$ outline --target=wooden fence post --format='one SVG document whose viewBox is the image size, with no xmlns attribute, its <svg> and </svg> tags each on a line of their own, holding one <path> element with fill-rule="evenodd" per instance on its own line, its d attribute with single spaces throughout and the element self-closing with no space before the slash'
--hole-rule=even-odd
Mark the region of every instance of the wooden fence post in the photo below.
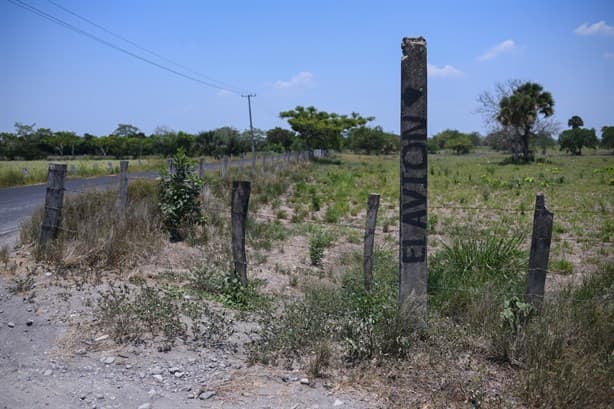
<svg viewBox="0 0 614 409">
<path fill-rule="evenodd" d="M 251 185 L 249 181 L 233 181 L 232 186 L 231 220 L 232 234 L 232 250 L 234 262 L 234 271 L 235 275 L 244 287 L 247 283 L 247 263 L 245 249 L 245 229 Z"/>
<path fill-rule="evenodd" d="M 63 205 L 64 190 L 64 186 L 67 164 L 58 164 L 50 163 L 48 169 L 48 177 L 43 218 L 41 227 L 40 238 L 41 245 L 58 236 L 57 235 L 61 219 L 61 213 Z"/>
<path fill-rule="evenodd" d="M 373 268 L 373 253 L 375 229 L 379 204 L 380 198 L 380 194 L 369 194 L 367 206 L 368 206 L 364 239 L 364 255 L 363 260 L 364 282 L 365 288 L 368 292 L 371 290 L 373 283 L 373 276 L 372 272 Z"/>
<path fill-rule="evenodd" d="M 255 174 L 256 172 L 256 167 L 257 155 L 255 151 L 254 151 L 252 155 L 252 173 Z"/>
<path fill-rule="evenodd" d="M 200 157 L 199 160 L 199 178 L 203 178 L 204 177 L 205 169 L 205 159 L 204 157 Z"/>
<path fill-rule="evenodd" d="M 222 179 L 226 178 L 228 167 L 228 156 L 225 155 L 223 158 L 223 165 L 221 169 L 221 175 Z"/>
<path fill-rule="evenodd" d="M 536 197 L 532 236 L 530 254 L 527 276 L 527 283 L 525 295 L 525 300 L 530 303 L 539 310 L 544 296 L 545 283 L 547 272 L 552 235 L 553 219 L 553 214 L 545 206 L 545 198 L 543 193 L 538 193 Z"/>
<path fill-rule="evenodd" d="M 129 164 L 127 160 L 121 160 L 120 163 L 120 173 L 119 198 L 117 203 L 118 207 L 122 212 L 125 211 L 127 202 L 128 180 L 128 164 Z"/>
<path fill-rule="evenodd" d="M 262 165 L 261 172 L 263 175 L 266 171 L 266 156 L 267 155 L 263 154 L 262 159 Z"/>
<path fill-rule="evenodd" d="M 172 158 L 168 158 L 167 161 L 167 163 L 169 174 L 173 175 L 175 174 L 175 170 L 173 160 Z"/>
<path fill-rule="evenodd" d="M 427 136 L 427 51 L 425 38 L 404 38 L 402 42 L 401 77 L 401 127 L 400 178 L 400 242 L 399 301 L 401 305 L 410 299 L 416 303 L 418 317 L 426 326 L 427 312 L 427 199 L 427 150 L 426 146 Z"/>
</svg>

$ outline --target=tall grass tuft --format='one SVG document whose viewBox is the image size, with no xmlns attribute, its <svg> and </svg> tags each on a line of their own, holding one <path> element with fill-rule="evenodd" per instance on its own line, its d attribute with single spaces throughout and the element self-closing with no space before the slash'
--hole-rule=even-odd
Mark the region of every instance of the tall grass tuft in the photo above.
<svg viewBox="0 0 614 409">
<path fill-rule="evenodd" d="M 480 320 L 488 317 L 480 311 L 484 305 L 515 294 L 521 294 L 524 289 L 524 275 L 526 268 L 526 252 L 520 249 L 525 237 L 518 232 L 510 236 L 472 233 L 465 237 L 455 239 L 431 258 L 428 278 L 429 300 L 441 313 L 458 319 L 469 318 L 478 320 L 472 324 L 480 324 Z"/>
<path fill-rule="evenodd" d="M 42 210 L 34 214 L 30 221 L 21 226 L 21 242 L 34 244 L 36 258 L 60 264 L 65 267 L 94 267 L 121 270 L 134 266 L 142 256 L 150 253 L 160 246 L 163 238 L 160 215 L 157 205 L 155 182 L 138 181 L 130 185 L 128 191 L 128 203 L 124 215 L 116 208 L 117 193 L 112 191 L 83 193 L 77 196 L 69 196 L 65 198 L 62 213 L 62 223 L 58 238 L 44 248 L 39 242 L 40 225 L 42 218 Z"/>
</svg>

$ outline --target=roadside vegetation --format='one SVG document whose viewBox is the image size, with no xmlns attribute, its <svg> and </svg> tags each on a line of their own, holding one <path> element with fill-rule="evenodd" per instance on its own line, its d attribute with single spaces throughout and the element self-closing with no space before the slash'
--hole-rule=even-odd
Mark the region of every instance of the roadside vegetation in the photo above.
<svg viewBox="0 0 614 409">
<path fill-rule="evenodd" d="M 37 245 L 40 215 L 22 227 L 22 242 L 32 244 L 33 254 L 68 279 L 78 279 L 82 285 L 99 285 L 99 296 L 91 301 L 98 327 L 108 332 L 117 343 L 152 343 L 162 350 L 171 349 L 178 338 L 198 347 L 218 347 L 236 339 L 243 326 L 255 329 L 244 347 L 250 362 L 301 369 L 312 378 L 333 379 L 340 373 L 349 374 L 358 385 L 379 391 L 391 407 L 403 408 L 415 403 L 405 388 L 414 384 L 430 402 L 445 406 L 504 407 L 506 403 L 536 407 L 608 407 L 614 363 L 610 354 L 614 347 L 614 274 L 611 243 L 613 234 L 611 192 L 614 174 L 611 157 L 601 152 L 570 156 L 553 152 L 525 165 L 506 164 L 506 156 L 480 147 L 465 155 L 442 152 L 429 156 L 429 316 L 426 328 L 413 321 L 412 304 L 400 311 L 397 304 L 398 234 L 398 157 L 340 154 L 264 175 L 233 169 L 227 181 L 207 174 L 202 189 L 188 180 L 136 181 L 130 184 L 127 217 L 118 217 L 115 208 L 116 192 L 93 193 L 66 198 L 62 230 L 53 245 L 43 248 Z M 535 194 L 544 192 L 555 221 L 546 299 L 539 313 L 522 300 Z M 230 246 L 230 180 L 240 178 L 252 181 L 247 233 L 249 286 L 242 286 L 233 273 Z M 365 291 L 362 277 L 362 239 L 367 195 L 374 191 L 381 195 L 376 238 L 374 289 Z M 171 192 L 182 192 L 189 214 L 197 206 L 200 213 L 170 241 L 173 227 L 186 218 L 180 212 L 165 216 L 163 208 L 173 204 Z M 178 266 L 143 272 L 137 267 L 157 257 L 167 257 L 177 251 Z M 27 291 L 29 281 L 15 277 L 15 291 Z"/>
</svg>

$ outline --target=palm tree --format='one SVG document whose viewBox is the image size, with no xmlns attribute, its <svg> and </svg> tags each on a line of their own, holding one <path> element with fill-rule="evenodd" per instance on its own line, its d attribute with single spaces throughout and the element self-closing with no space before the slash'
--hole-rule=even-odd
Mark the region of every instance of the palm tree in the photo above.
<svg viewBox="0 0 614 409">
<path fill-rule="evenodd" d="M 582 118 L 576 115 L 573 115 L 568 121 L 568 126 L 572 128 L 572 129 L 576 129 L 582 127 L 584 124 Z"/>
<path fill-rule="evenodd" d="M 540 114 L 546 117 L 552 116 L 554 112 L 553 108 L 554 102 L 552 95 L 548 92 L 544 91 L 542 86 L 536 83 L 527 82 L 516 88 L 511 96 L 505 96 L 500 100 L 499 107 L 499 112 L 496 119 L 504 126 L 513 128 L 516 135 L 514 147 L 514 158 L 516 162 L 519 148 L 522 154 L 522 158 L 525 162 L 530 160 L 529 143 L 530 137 L 533 136 L 533 128 Z"/>
</svg>

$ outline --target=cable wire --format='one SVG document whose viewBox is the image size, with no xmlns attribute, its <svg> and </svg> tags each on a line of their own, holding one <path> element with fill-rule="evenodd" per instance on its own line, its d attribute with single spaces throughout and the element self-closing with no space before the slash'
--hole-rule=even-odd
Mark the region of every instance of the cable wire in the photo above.
<svg viewBox="0 0 614 409">
<path fill-rule="evenodd" d="M 224 90 L 229 92 L 236 93 L 235 91 L 226 87 L 215 84 L 211 82 L 202 80 L 191 75 L 186 74 L 142 56 L 128 50 L 122 47 L 112 43 L 93 34 L 64 21 L 33 6 L 20 0 L 7 0 L 11 3 L 25 10 L 37 15 L 63 27 L 76 33 L 89 38 L 106 46 L 149 64 L 184 78 L 218 90 Z"/>
<path fill-rule="evenodd" d="M 138 49 L 169 63 L 186 71 L 212 82 L 217 83 L 224 87 L 229 91 L 239 94 L 247 92 L 246 90 L 243 90 L 225 82 L 218 80 L 194 70 L 182 64 L 176 62 L 168 58 L 129 39 L 108 29 L 101 25 L 87 18 L 82 16 L 60 4 L 52 0 L 46 0 L 50 3 L 67 13 L 74 16 L 120 40 L 125 42 L 137 48 Z"/>
</svg>

